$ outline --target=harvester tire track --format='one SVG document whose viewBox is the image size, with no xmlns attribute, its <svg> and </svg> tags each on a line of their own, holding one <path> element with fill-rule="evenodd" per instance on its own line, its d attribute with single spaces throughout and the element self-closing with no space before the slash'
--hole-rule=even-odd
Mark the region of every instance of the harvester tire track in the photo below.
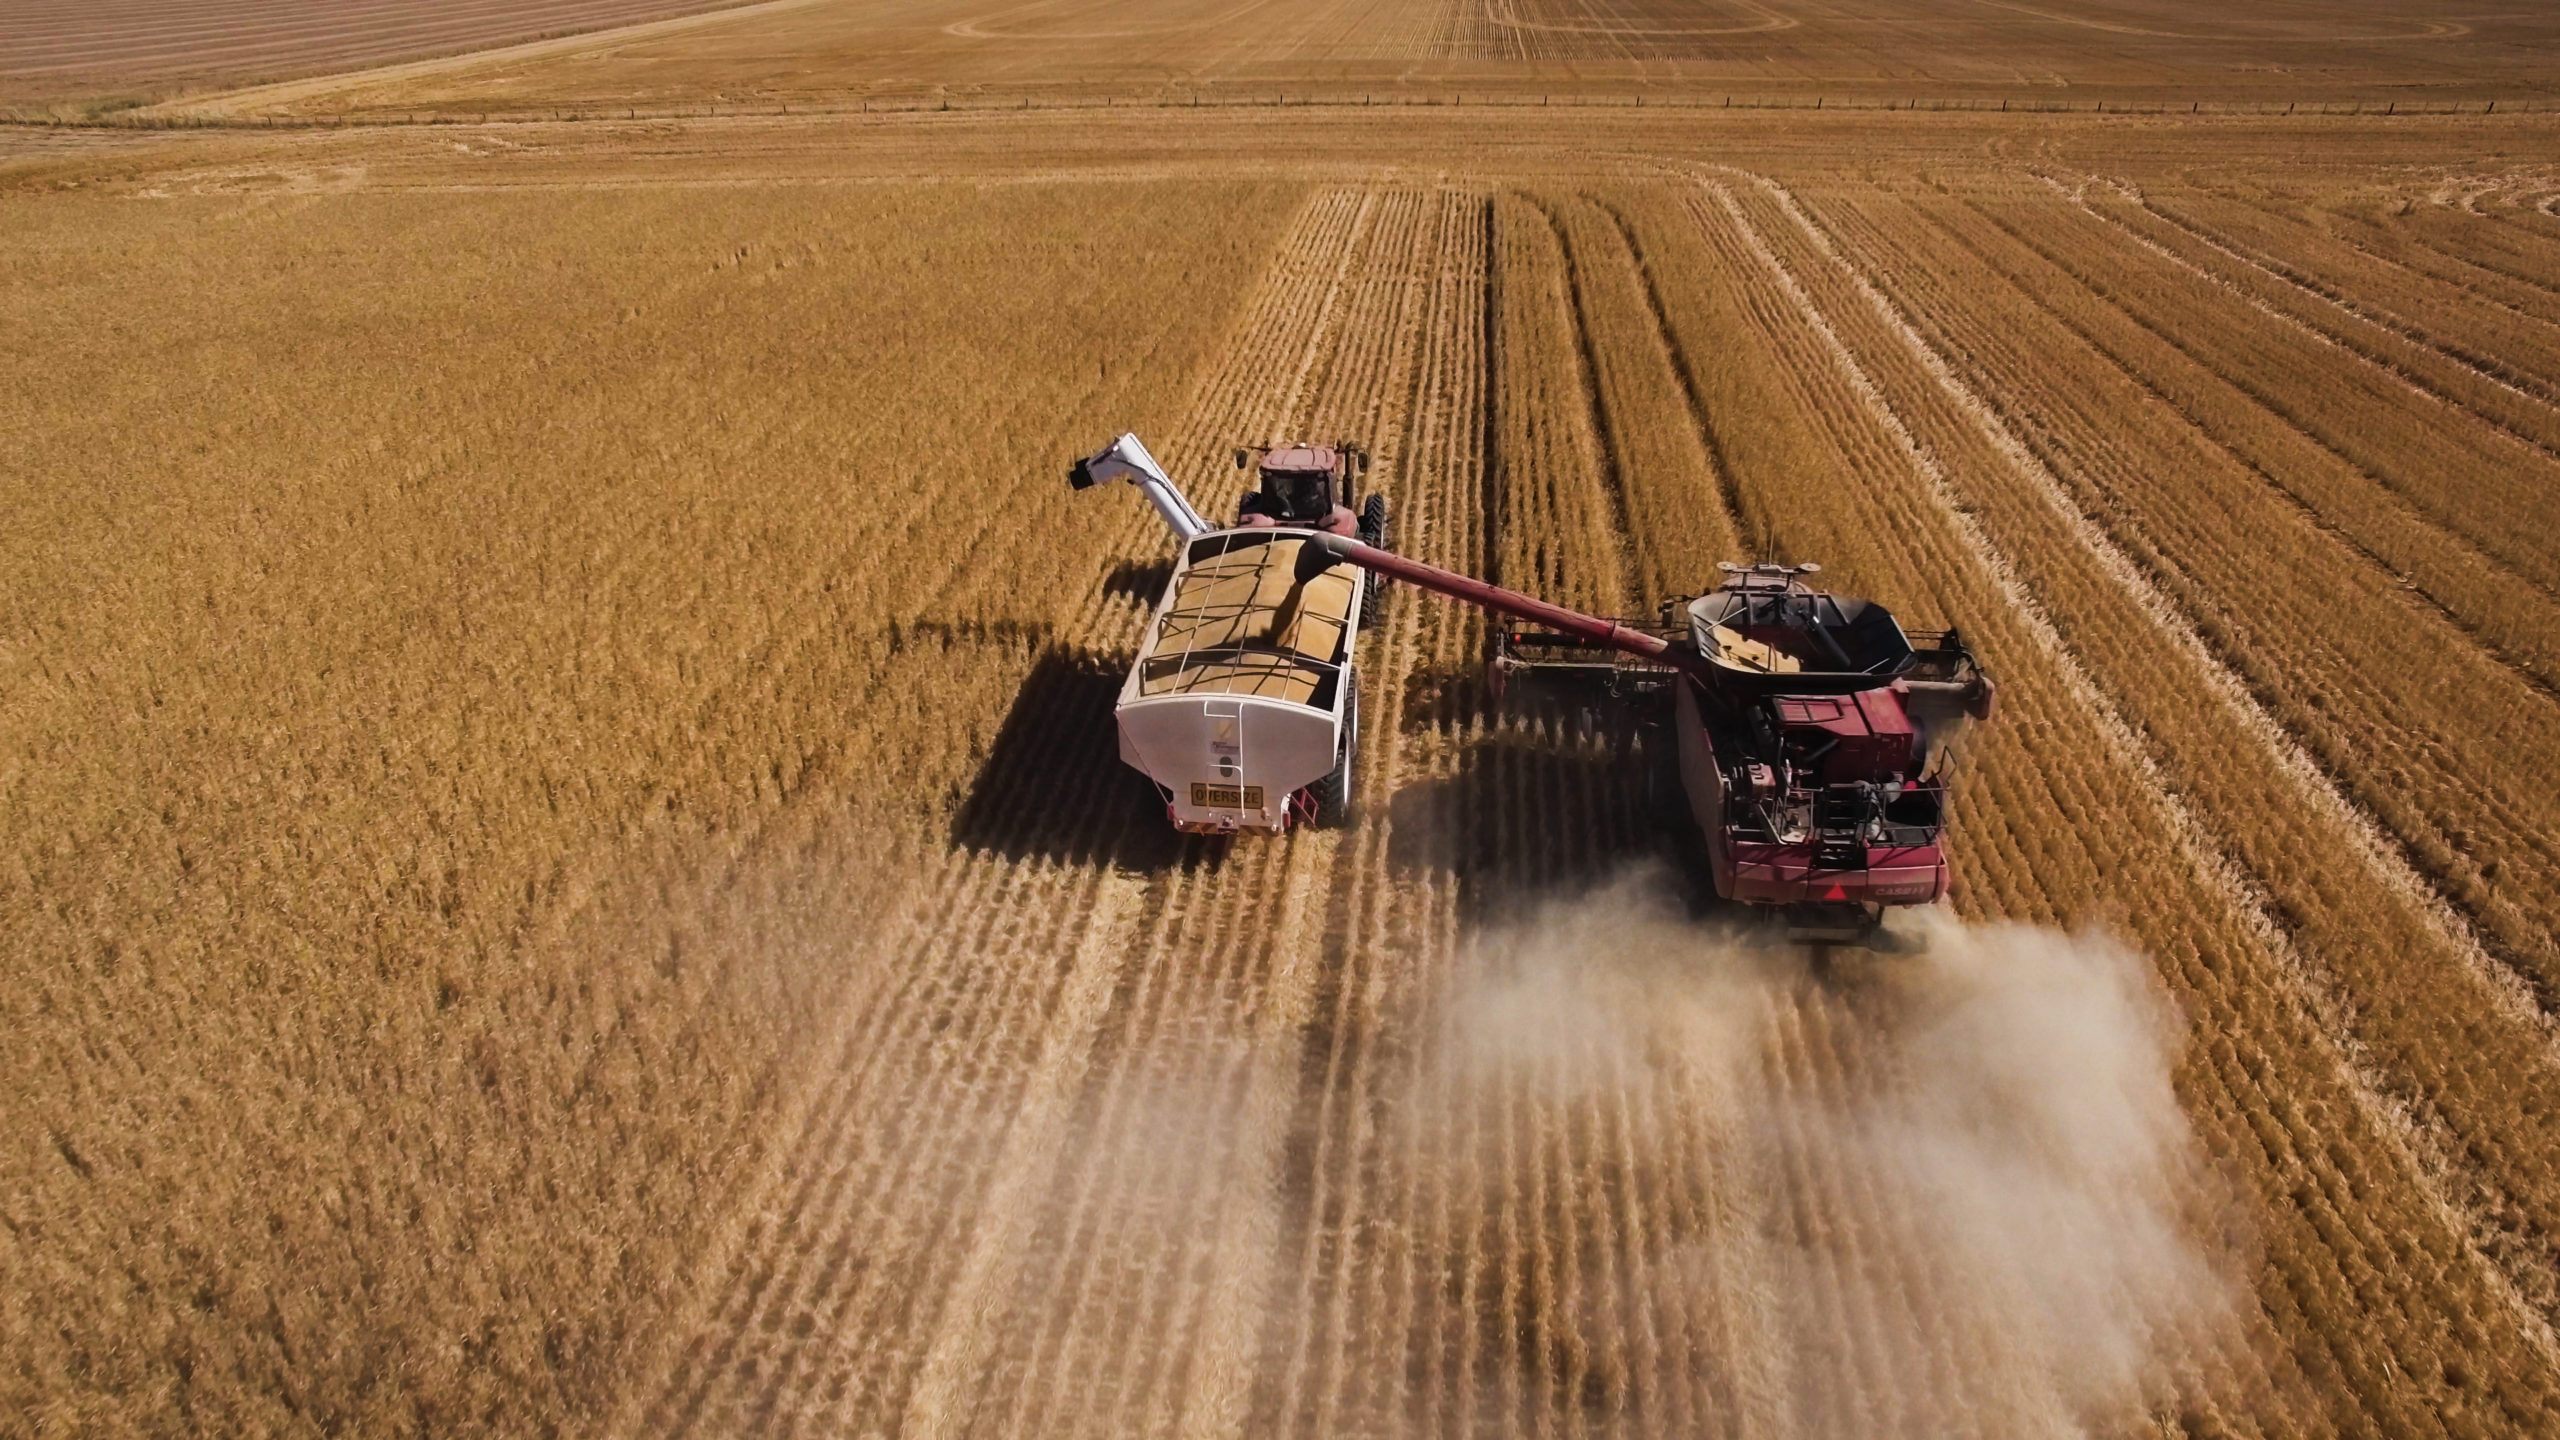
<svg viewBox="0 0 2560 1440">
<path fill-rule="evenodd" d="M 2193 413 L 2134 362 L 2001 269 L 1971 241 L 1932 217 L 1930 222 L 2001 278 L 2052 324 L 2104 358 L 2125 381 L 2182 418 L 2194 435 L 2340 546 L 2351 560 L 2400 586 L 2410 601 L 2445 620 L 2486 658 L 2544 694 L 2554 694 L 2555 678 L 2543 670 L 2560 662 L 2518 652 L 2511 646 L 2537 629 L 2560 635 L 2560 600 L 2548 588 L 2484 552 L 2475 543 L 2330 448 L 2319 447 L 2333 462 L 2372 488 L 2376 501 L 2423 546 L 2438 547 L 2450 553 L 2411 562 L 2426 567 L 2426 581 L 2374 550 L 2371 541 L 2319 507 L 2298 482 L 2289 485 L 2205 418 Z M 2495 600 L 2437 593 L 2452 571 L 2487 577 L 2501 592 Z M 1882 242 L 1871 222 L 1856 227 L 1870 249 Z M 1978 326 L 1966 331 L 1969 342 L 1980 347 L 1985 340 Z M 2318 439 L 2286 427 L 2305 444 L 2319 446 Z M 1978 355 L 1970 368 L 1981 369 Z"/>
<path fill-rule="evenodd" d="M 1976 563 L 1992 576 L 2085 710 L 2100 721 L 2117 751 L 2137 766 L 2146 779 L 2145 798 L 2162 816 L 2196 874 L 2243 920 L 2260 944 L 2293 976 L 2313 1033 L 2335 1038 L 2351 1033 L 2329 1021 L 2341 1008 L 2272 917 L 2266 901 L 2165 781 L 2156 759 L 2085 670 L 2009 565 L 1951 493 L 1935 463 L 1919 447 L 1831 328 L 1729 194 L 1711 185 L 1717 201 L 1832 354 L 1845 377 L 1865 396 L 1888 432 L 1898 436 L 1914 469 L 1926 479 L 1944 515 L 1975 551 Z M 2549 1359 L 2556 1354 L 2549 1323 L 2525 1300 L 2513 1281 L 2477 1244 L 2487 1222 L 2459 1211 L 2440 1176 L 2406 1139 L 2385 1083 L 2359 1070 L 2350 1052 L 2333 1048 L 2334 1063 L 2376 1135 L 2395 1143 L 2399 1165 L 2414 1178 L 2445 1229 L 2460 1243 L 2477 1273 L 2503 1301 L 2522 1331 Z M 1807 235 L 1816 234 L 1809 220 L 1797 220 Z"/>
<path fill-rule="evenodd" d="M 2025 445 L 1913 326 L 1904 312 L 1834 247 L 1828 236 L 1786 198 L 1780 205 L 1814 239 L 1816 248 L 1841 269 L 1864 300 L 2017 473 L 2031 480 L 2037 493 L 2144 616 L 2185 655 L 2222 705 L 2269 751 L 2275 767 L 2303 797 L 2307 808 L 2347 833 L 2357 853 L 2385 888 L 2417 906 L 2443 941 L 2494 994 L 2510 1019 L 2542 1036 L 2545 1047 L 2560 1057 L 2560 1024 L 2544 1011 L 2529 979 L 2491 951 L 2451 899 L 2422 877 L 2403 846 L 2350 796 L 2258 700 L 2234 668 L 2203 638 L 2199 628 L 2079 504 L 2061 480 Z"/>
<path fill-rule="evenodd" d="M 2434 331 L 2385 306 L 2357 301 L 2350 290 L 2328 282 L 2286 260 L 2169 209 L 2138 189 L 2125 195 L 2129 203 L 2246 268 L 2274 280 L 2311 302 L 2395 335 L 2402 340 L 2432 352 L 2478 378 L 2548 408 L 2560 407 L 2560 388 L 2541 375 L 2514 366 L 2458 342 L 2438 338 Z M 2502 306 L 2527 322 L 2556 330 L 2560 327 Z M 2408 273 L 2407 267 L 2374 256 L 2378 265 Z"/>
</svg>

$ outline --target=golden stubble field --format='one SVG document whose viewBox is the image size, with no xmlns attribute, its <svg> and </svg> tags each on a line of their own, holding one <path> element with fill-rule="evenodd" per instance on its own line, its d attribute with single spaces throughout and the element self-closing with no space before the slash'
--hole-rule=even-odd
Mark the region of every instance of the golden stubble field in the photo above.
<svg viewBox="0 0 2560 1440">
<path fill-rule="evenodd" d="M 1267 114 L 905 115 L 133 135 L 0 168 L 0 488 L 0 1093 L 0 1411 L 29 1433 L 2541 1434 L 2560 1396 L 2556 1034 L 2560 617 L 2560 176 L 2540 117 L 2336 121 L 1312 110 Z M 1409 552 L 1597 608 L 1642 609 L 1736 554 L 1814 558 L 1919 624 L 1960 624 L 2003 680 L 2004 716 L 1963 742 L 1958 903 L 1917 953 L 1810 963 L 1694 912 L 1678 849 L 1647 817 L 1641 735 L 1563 697 L 1488 697 L 1475 618 L 1404 592 L 1365 641 L 1361 824 L 1264 843 L 1179 842 L 1113 752 L 1109 702 L 1162 572 L 1164 536 L 1133 496 L 1066 494 L 1063 459 L 1135 427 L 1215 511 L 1232 443 L 1365 436 Z"/>
</svg>

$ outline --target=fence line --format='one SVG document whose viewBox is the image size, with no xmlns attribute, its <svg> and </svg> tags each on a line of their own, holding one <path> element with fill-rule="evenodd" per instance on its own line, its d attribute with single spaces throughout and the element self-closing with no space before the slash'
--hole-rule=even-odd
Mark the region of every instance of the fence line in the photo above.
<svg viewBox="0 0 2560 1440">
<path fill-rule="evenodd" d="M 395 111 L 316 116 L 219 116 L 115 112 L 76 118 L 9 110 L 0 124 L 53 128 L 172 130 L 348 129 L 445 125 L 669 121 L 702 119 L 1092 110 L 1318 108 L 1557 108 L 1677 111 L 1770 111 L 2124 116 L 2433 118 L 2551 113 L 2551 100 L 2495 99 L 2484 101 L 2189 101 L 2141 101 L 2000 97 L 1662 96 L 1455 92 L 1444 94 L 1348 92 L 1219 96 L 1187 95 L 1086 99 L 910 97 L 828 104 L 547 107 L 509 111 Z"/>
</svg>

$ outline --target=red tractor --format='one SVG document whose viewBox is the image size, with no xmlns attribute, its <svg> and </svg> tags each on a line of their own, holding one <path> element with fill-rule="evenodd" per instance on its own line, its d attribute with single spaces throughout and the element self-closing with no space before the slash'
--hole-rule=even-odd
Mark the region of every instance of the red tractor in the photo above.
<svg viewBox="0 0 2560 1440">
<path fill-rule="evenodd" d="M 1716 892 L 1726 900 L 1781 911 L 1795 939 L 1851 943 L 1867 939 L 1888 907 L 1930 904 L 1945 896 L 1951 875 L 1942 842 L 1948 806 L 1942 738 L 1956 721 L 1991 719 L 1997 692 L 1956 632 L 1908 632 L 1882 604 L 1811 588 L 1818 565 L 1724 565 L 1724 583 L 1703 596 L 1666 601 L 1652 624 L 1582 614 L 1334 534 L 1323 534 L 1301 548 L 1296 571 L 1302 583 L 1343 562 L 1528 623 L 1497 632 L 1495 678 L 1545 672 L 1599 675 L 1616 694 L 1670 694 L 1679 786 L 1703 838 Z"/>
</svg>

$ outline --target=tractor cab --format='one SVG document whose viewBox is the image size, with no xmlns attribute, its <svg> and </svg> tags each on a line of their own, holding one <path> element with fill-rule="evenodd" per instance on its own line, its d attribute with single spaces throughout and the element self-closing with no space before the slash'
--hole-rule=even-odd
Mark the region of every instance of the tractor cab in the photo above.
<svg viewBox="0 0 2560 1440">
<path fill-rule="evenodd" d="M 1366 450 L 1347 444 L 1339 446 L 1282 445 L 1263 449 L 1239 448 L 1234 453 L 1238 470 L 1258 463 L 1259 488 L 1246 492 L 1238 508 L 1241 524 L 1304 526 L 1352 536 L 1358 527 L 1347 502 L 1354 481 L 1369 468 Z"/>
</svg>

